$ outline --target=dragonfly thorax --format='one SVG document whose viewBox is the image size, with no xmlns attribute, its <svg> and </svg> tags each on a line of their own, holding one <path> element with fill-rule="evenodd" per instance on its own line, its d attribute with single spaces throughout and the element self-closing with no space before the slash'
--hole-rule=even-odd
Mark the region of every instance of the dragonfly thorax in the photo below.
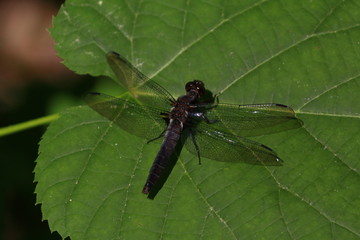
<svg viewBox="0 0 360 240">
<path fill-rule="evenodd" d="M 173 106 L 170 112 L 169 117 L 171 119 L 175 119 L 181 122 L 181 124 L 185 123 L 187 121 L 188 117 L 188 112 L 191 110 L 189 106 L 205 93 L 204 83 L 203 82 L 198 80 L 193 80 L 195 81 L 189 82 L 185 85 L 186 95 L 180 96 L 177 100 L 173 102 Z"/>
</svg>

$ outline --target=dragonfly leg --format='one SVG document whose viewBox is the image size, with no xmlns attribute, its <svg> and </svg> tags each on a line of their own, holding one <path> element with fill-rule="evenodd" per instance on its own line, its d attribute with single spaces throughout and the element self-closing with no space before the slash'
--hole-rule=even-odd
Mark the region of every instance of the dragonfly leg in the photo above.
<svg viewBox="0 0 360 240">
<path fill-rule="evenodd" d="M 216 102 L 215 106 L 216 104 L 216 107 L 219 103 L 219 94 L 215 94 L 214 97 L 214 98 Z"/>
<path fill-rule="evenodd" d="M 202 114 L 201 118 L 207 123 L 210 124 L 218 122 L 220 120 L 215 119 L 211 119 L 211 120 L 206 117 L 205 114 Z"/>
<path fill-rule="evenodd" d="M 206 123 L 210 124 L 218 122 L 220 120 L 212 119 L 211 120 L 207 118 L 205 114 L 202 112 L 189 112 L 189 116 L 198 118 L 205 121 Z"/>
<path fill-rule="evenodd" d="M 200 151 L 195 138 L 195 135 L 192 129 L 191 128 L 189 134 L 194 145 L 195 149 L 196 150 L 199 162 L 199 165 L 201 165 Z"/>
<path fill-rule="evenodd" d="M 166 127 L 161 133 L 160 135 L 154 138 L 147 141 L 147 144 L 149 144 L 149 143 L 154 141 L 160 138 L 164 137 L 165 133 L 167 129 Z M 160 114 L 163 118 L 168 126 L 169 122 L 169 113 L 160 113 Z"/>
<path fill-rule="evenodd" d="M 147 144 L 149 144 L 149 143 L 154 141 L 160 138 L 164 137 L 165 133 L 167 129 L 166 127 L 161 133 L 160 135 L 154 138 L 147 141 Z"/>
</svg>

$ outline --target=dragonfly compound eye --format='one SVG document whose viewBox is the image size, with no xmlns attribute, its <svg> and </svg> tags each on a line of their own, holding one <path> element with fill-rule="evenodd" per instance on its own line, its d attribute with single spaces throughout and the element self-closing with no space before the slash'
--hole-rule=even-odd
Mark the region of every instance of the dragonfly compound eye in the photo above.
<svg viewBox="0 0 360 240">
<path fill-rule="evenodd" d="M 200 97 L 204 95 L 205 93 L 205 87 L 203 82 L 199 80 L 194 80 L 193 82 L 196 87 L 197 90 Z"/>
<path fill-rule="evenodd" d="M 200 97 L 204 95 L 205 91 L 204 83 L 203 82 L 198 80 L 193 80 L 195 81 L 189 82 L 187 83 L 185 87 L 186 92 L 189 92 L 191 90 L 195 90 L 199 93 L 198 94 Z"/>
</svg>

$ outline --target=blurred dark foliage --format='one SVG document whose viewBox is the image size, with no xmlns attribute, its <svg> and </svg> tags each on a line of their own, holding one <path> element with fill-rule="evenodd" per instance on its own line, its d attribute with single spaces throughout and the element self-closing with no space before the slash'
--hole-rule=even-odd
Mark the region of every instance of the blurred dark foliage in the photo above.
<svg viewBox="0 0 360 240">
<path fill-rule="evenodd" d="M 61 59 L 57 57 L 53 46 L 54 44 L 47 30 L 51 25 L 51 19 L 64 1 L 55 0 L 51 1 L 46 0 L 0 0 L 0 7 L 0 63 L 0 128 L 49 115 L 49 104 L 56 95 L 66 95 L 81 102 L 81 98 L 85 92 L 89 91 L 94 82 L 92 78 L 84 76 L 77 76 L 60 63 Z M 36 201 L 34 177 L 33 171 L 38 153 L 38 144 L 47 126 L 42 126 L 20 132 L 0 138 L 1 169 L 0 182 L 1 186 L 0 211 L 0 239 L 9 240 L 36 239 L 62 239 L 58 233 L 51 233 L 47 221 L 42 221 L 41 205 L 35 205 Z"/>
<path fill-rule="evenodd" d="M 51 234 L 47 221 L 42 222 L 41 205 L 35 205 L 36 201 L 36 196 L 34 192 L 35 187 L 33 170 L 35 166 L 35 161 L 38 155 L 38 144 L 47 126 L 42 126 L 20 132 L 0 138 L 1 168 L 1 175 L 0 180 L 2 197 L 0 199 L 1 203 L 0 212 L 0 238 L 6 240 L 35 239 L 62 239 L 56 232 Z M 0 114 L 0 126 L 5 126 L 37 118 L 47 114 L 48 103 L 54 95 L 65 92 L 81 100 L 84 93 L 89 91 L 94 82 L 92 78 L 88 77 L 83 77 L 88 78 L 71 87 L 61 88 L 50 87 L 43 84 L 35 84 L 28 87 L 23 97 L 22 103 L 15 109 L 5 114 Z"/>
</svg>

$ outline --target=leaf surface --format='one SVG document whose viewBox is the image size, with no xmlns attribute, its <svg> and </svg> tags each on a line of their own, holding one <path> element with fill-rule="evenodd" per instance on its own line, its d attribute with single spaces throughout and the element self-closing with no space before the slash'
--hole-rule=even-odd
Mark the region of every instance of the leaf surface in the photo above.
<svg viewBox="0 0 360 240">
<path fill-rule="evenodd" d="M 193 79 L 202 79 L 210 91 L 220 94 L 220 102 L 243 104 L 275 102 L 291 106 L 304 123 L 302 128 L 254 139 L 274 149 L 285 162 L 282 167 L 268 167 L 218 162 L 204 159 L 201 166 L 195 157 L 184 149 L 166 183 L 154 200 L 148 200 L 141 190 L 152 162 L 159 148 L 159 143 L 146 144 L 146 140 L 125 132 L 86 106 L 69 109 L 49 127 L 40 144 L 40 153 L 35 170 L 37 202 L 41 203 L 44 219 L 48 221 L 51 230 L 74 239 L 317 239 L 360 239 L 360 178 L 359 174 L 360 136 L 360 78 L 360 8 L 357 1 L 279 1 L 164 1 L 94 1 L 74 0 L 66 2 L 55 19 L 51 32 L 57 43 L 57 52 L 69 68 L 80 74 L 104 75 L 115 78 L 106 62 L 105 54 L 110 51 L 119 52 L 148 76 L 165 88 L 176 97 L 184 93 L 184 84 Z"/>
</svg>

